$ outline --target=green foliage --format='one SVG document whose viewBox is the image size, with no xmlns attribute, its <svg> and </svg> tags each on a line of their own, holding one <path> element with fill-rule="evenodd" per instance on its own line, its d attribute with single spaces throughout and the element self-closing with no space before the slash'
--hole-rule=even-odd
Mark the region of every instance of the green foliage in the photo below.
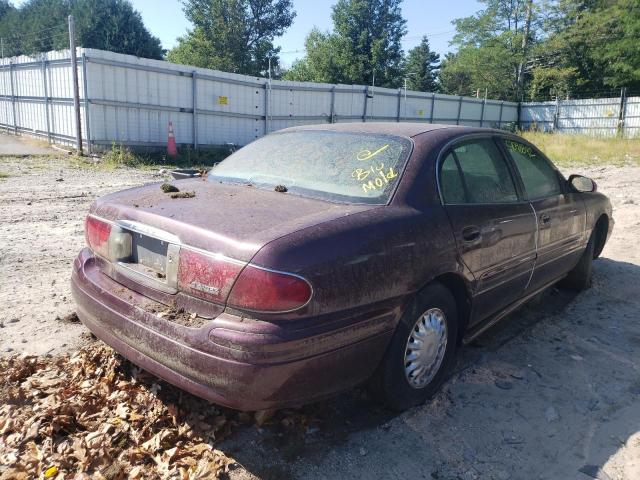
<svg viewBox="0 0 640 480">
<path fill-rule="evenodd" d="M 168 53 L 167 59 L 172 62 L 251 75 L 264 75 L 268 73 L 269 56 L 271 59 L 272 69 L 279 69 L 278 48 L 273 45 L 274 38 L 282 35 L 291 24 L 295 15 L 291 0 L 184 0 L 184 12 L 194 28 L 178 41 L 178 45 Z"/>
<path fill-rule="evenodd" d="M 97 165 L 102 168 L 109 169 L 113 169 L 122 167 L 145 168 L 155 166 L 159 166 L 187 168 L 194 168 L 199 169 L 212 166 L 223 160 L 233 152 L 228 146 L 212 146 L 195 150 L 189 145 L 179 148 L 177 157 L 167 157 L 166 152 L 162 149 L 157 149 L 145 152 L 135 151 L 121 144 L 113 142 L 110 149 L 102 155 L 100 162 Z"/>
<path fill-rule="evenodd" d="M 559 0 L 550 9 L 550 14 L 545 24 L 546 36 L 536 48 L 531 72 L 532 76 L 529 92 L 531 99 L 546 99 L 555 95 L 579 96 L 583 97 L 608 95 L 624 86 L 636 92 L 640 89 L 640 44 L 637 40 L 640 36 L 640 3 L 636 0 Z"/>
<path fill-rule="evenodd" d="M 508 100 L 519 100 L 525 84 L 524 65 L 529 56 L 536 36 L 541 13 L 532 0 L 507 1 L 503 0 L 481 0 L 486 8 L 469 17 L 455 20 L 456 33 L 452 43 L 459 48 L 456 53 L 447 56 L 442 66 L 440 79 L 443 91 L 450 94 L 465 95 L 475 94 L 476 91 L 487 92 L 488 96 Z"/>
<path fill-rule="evenodd" d="M 533 67 L 531 74 L 532 76 L 529 88 L 529 93 L 531 98 L 547 99 L 554 97 L 569 97 L 571 93 L 577 91 L 578 79 L 578 72 L 576 68 L 572 67 Z"/>
<path fill-rule="evenodd" d="M 29 0 L 16 9 L 4 0 L 0 2 L 0 37 L 4 39 L 5 56 L 10 56 L 23 54 L 30 55 L 40 52 L 68 48 L 68 15 L 72 14 L 76 22 L 77 45 L 83 47 L 100 49 L 150 58 L 161 59 L 163 54 L 159 39 L 151 35 L 144 25 L 140 15 L 127 0 Z"/>
<path fill-rule="evenodd" d="M 289 72 L 285 74 L 285 79 L 308 81 L 338 83 L 373 84 L 388 87 L 396 87 L 400 85 L 403 73 L 403 53 L 400 41 L 406 32 L 406 20 L 401 16 L 400 0 L 339 0 L 333 8 L 332 18 L 334 26 L 333 32 L 324 33 L 314 29 L 307 38 L 305 44 L 307 54 L 305 58 L 295 63 Z"/>
<path fill-rule="evenodd" d="M 441 68 L 440 83 L 444 92 L 454 94 L 472 94 L 477 90 L 484 92 L 487 88 L 489 96 L 517 101 L 523 99 L 546 100 L 556 96 L 602 96 L 624 86 L 637 93 L 640 86 L 640 1 L 632 0 L 481 0 L 485 8 L 474 15 L 453 21 L 457 31 L 452 43 L 458 51 L 447 56 Z"/>
<path fill-rule="evenodd" d="M 124 146 L 115 142 L 112 142 L 111 149 L 102 156 L 102 165 L 108 168 L 116 168 L 124 166 L 137 167 L 146 163 L 143 157 L 134 154 L 131 150 Z"/>
<path fill-rule="evenodd" d="M 625 0 L 609 1 L 601 0 L 596 8 L 585 15 L 574 25 L 568 33 L 578 36 L 578 42 L 584 44 L 588 61 L 601 70 L 601 79 L 603 87 L 615 87 L 626 86 L 637 91 L 640 87 L 640 3 L 636 0 Z"/>
<path fill-rule="evenodd" d="M 405 74 L 408 78 L 407 83 L 407 87 L 411 90 L 427 92 L 435 92 L 439 90 L 438 77 L 438 70 L 440 66 L 440 56 L 430 49 L 428 38 L 424 36 L 419 45 L 409 50 L 404 68 Z"/>
<path fill-rule="evenodd" d="M 284 75 L 286 80 L 332 83 L 356 83 L 349 78 L 349 73 L 345 66 L 348 62 L 346 52 L 346 39 L 328 32 L 324 33 L 315 27 L 308 35 L 305 41 L 306 57 L 296 61 Z"/>
</svg>

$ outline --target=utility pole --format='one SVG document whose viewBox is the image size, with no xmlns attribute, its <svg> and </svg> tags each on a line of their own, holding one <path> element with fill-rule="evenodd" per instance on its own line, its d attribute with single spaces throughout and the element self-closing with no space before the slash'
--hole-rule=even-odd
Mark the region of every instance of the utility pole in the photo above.
<svg viewBox="0 0 640 480">
<path fill-rule="evenodd" d="M 408 72 L 404 78 L 404 118 L 406 118 L 407 112 L 407 81 L 409 76 L 412 75 L 418 75 L 414 72 L 410 72 L 409 74 Z"/>
<path fill-rule="evenodd" d="M 69 31 L 69 40 L 71 63 L 73 87 L 74 110 L 75 114 L 76 140 L 76 151 L 79 156 L 83 155 L 81 124 L 80 102 L 79 95 L 79 86 L 76 51 L 75 36 L 75 24 L 73 16 L 69 15 L 68 19 Z"/>
<path fill-rule="evenodd" d="M 517 98 L 519 102 L 523 102 L 524 91 L 524 65 L 529 43 L 530 28 L 533 14 L 533 0 L 527 0 L 526 9 L 526 16 L 521 46 L 521 59 L 518 65 L 516 78 L 517 90 Z"/>
</svg>

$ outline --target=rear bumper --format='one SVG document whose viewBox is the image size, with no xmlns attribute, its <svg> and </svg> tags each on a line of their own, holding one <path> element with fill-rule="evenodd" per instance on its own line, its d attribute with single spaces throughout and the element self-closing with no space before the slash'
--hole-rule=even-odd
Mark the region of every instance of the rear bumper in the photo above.
<svg viewBox="0 0 640 480">
<path fill-rule="evenodd" d="M 363 381 L 372 374 L 382 357 L 391 336 L 397 312 L 389 312 L 343 327 L 310 332 L 289 332 L 266 322 L 252 322 L 224 313 L 199 328 L 184 327 L 163 319 L 148 311 L 149 300 L 114 281 L 102 273 L 90 251 L 82 250 L 75 262 L 72 277 L 72 292 L 77 304 L 77 313 L 82 322 L 99 338 L 135 364 L 176 386 L 220 405 L 246 411 L 304 404 L 329 396 Z"/>
</svg>

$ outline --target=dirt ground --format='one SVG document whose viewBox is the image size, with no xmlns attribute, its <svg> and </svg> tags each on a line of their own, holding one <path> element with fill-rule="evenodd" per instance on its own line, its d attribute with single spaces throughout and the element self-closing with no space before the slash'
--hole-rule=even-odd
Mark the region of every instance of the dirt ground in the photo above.
<svg viewBox="0 0 640 480">
<path fill-rule="evenodd" d="M 438 395 L 428 403 L 399 415 L 386 411 L 373 402 L 358 388 L 312 409 L 319 422 L 305 431 L 292 434 L 281 425 L 241 427 L 218 447 L 238 462 L 230 477 L 236 479 L 430 478 L 435 479 L 597 479 L 636 480 L 640 475 L 640 167 L 601 167 L 568 171 L 591 176 L 612 200 L 616 224 L 613 237 L 595 265 L 593 288 L 578 295 L 552 289 L 460 351 L 455 370 Z M 84 242 L 82 228 L 85 213 L 94 196 L 161 179 L 157 172 L 128 169 L 110 171 L 72 166 L 67 158 L 0 158 L 0 355 L 21 352 L 52 355 L 73 350 L 87 341 L 83 326 L 59 320 L 74 311 L 69 285 L 72 261 Z"/>
</svg>

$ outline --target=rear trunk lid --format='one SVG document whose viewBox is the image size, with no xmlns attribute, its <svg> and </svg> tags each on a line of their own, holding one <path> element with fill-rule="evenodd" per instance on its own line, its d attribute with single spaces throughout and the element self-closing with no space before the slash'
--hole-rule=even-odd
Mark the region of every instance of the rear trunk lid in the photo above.
<svg viewBox="0 0 640 480">
<path fill-rule="evenodd" d="M 182 291 L 223 305 L 229 290 L 225 288 L 216 293 L 209 285 L 190 282 L 191 287 L 181 288 L 178 277 L 188 278 L 182 270 L 190 268 L 185 258 L 198 261 L 198 255 L 222 260 L 230 267 L 219 273 L 207 271 L 207 275 L 219 275 L 230 288 L 235 276 L 266 243 L 298 230 L 368 209 L 374 206 L 339 204 L 248 186 L 213 183 L 203 179 L 192 179 L 173 182 L 183 192 L 194 192 L 190 198 L 172 198 L 171 193 L 165 193 L 157 183 L 100 197 L 91 207 L 90 215 L 112 222 L 109 259 L 118 276 L 125 276 L 129 287 L 142 292 L 150 288 L 170 295 Z M 183 255 L 187 249 L 191 255 Z"/>
</svg>

